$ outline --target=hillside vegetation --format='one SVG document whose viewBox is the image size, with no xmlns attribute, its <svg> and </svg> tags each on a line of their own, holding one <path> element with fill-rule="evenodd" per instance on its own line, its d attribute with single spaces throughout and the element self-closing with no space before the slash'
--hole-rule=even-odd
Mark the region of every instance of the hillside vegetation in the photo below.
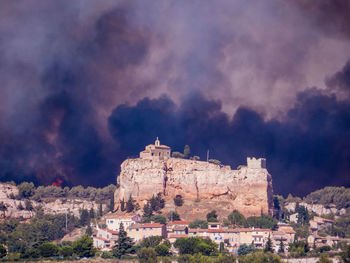
<svg viewBox="0 0 350 263">
<path fill-rule="evenodd" d="M 332 204 L 336 205 L 337 209 L 345 208 L 349 208 L 350 206 L 350 188 L 340 187 L 325 187 L 325 188 L 315 191 L 309 194 L 304 198 L 305 202 L 313 204 L 321 204 L 325 206 L 330 206 L 328 205 Z"/>
</svg>

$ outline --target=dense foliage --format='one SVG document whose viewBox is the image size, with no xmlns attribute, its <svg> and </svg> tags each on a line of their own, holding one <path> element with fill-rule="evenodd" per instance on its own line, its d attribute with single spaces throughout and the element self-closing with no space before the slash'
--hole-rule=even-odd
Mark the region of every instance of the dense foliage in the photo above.
<svg viewBox="0 0 350 263">
<path fill-rule="evenodd" d="M 117 242 L 113 249 L 113 254 L 115 257 L 120 258 L 125 255 L 135 253 L 135 249 L 133 240 L 129 237 L 128 238 L 127 233 L 124 229 L 124 227 L 122 223 L 121 222 L 119 229 L 119 233 Z"/>
<path fill-rule="evenodd" d="M 180 254 L 190 254 L 192 255 L 198 253 L 209 256 L 210 255 L 214 255 L 218 253 L 217 244 L 210 239 L 203 239 L 196 237 L 192 237 L 188 238 L 180 238 L 175 241 L 174 246 L 174 247 L 178 249 Z"/>
<path fill-rule="evenodd" d="M 115 185 L 110 185 L 103 188 L 99 188 L 89 187 L 85 188 L 79 185 L 71 188 L 67 187 L 62 188 L 58 186 L 40 186 L 36 188 L 33 183 L 24 182 L 18 185 L 19 192 L 17 198 L 21 199 L 24 198 L 30 198 L 36 201 L 40 201 L 45 198 L 79 198 L 97 202 L 102 202 L 112 200 L 116 187 Z"/>
<path fill-rule="evenodd" d="M 184 201 L 183 200 L 182 196 L 180 195 L 176 195 L 174 198 L 174 204 L 177 206 L 182 206 Z"/>
<path fill-rule="evenodd" d="M 216 212 L 216 210 L 213 210 L 207 214 L 206 217 L 208 222 L 218 222 L 218 216 Z"/>
<path fill-rule="evenodd" d="M 189 224 L 189 228 L 196 229 L 194 228 L 207 229 L 208 227 L 208 222 L 204 220 L 197 219 L 195 220 Z"/>
<path fill-rule="evenodd" d="M 256 253 L 251 253 L 245 256 L 240 256 L 238 260 L 239 263 L 253 263 L 251 262 L 258 263 L 281 263 L 282 261 L 280 257 L 271 253 L 255 252 Z"/>
<path fill-rule="evenodd" d="M 59 215 L 44 215 L 42 212 L 38 211 L 37 216 L 31 219 L 29 223 L 20 223 L 20 220 L 12 219 L 6 220 L 0 223 L 0 241 L 8 246 L 8 251 L 11 252 L 21 253 L 33 247 L 37 247 L 45 242 L 56 240 L 62 238 L 66 233 L 66 215 L 61 214 Z M 80 226 L 79 220 L 72 215 L 67 215 L 67 232 L 72 231 L 75 227 Z"/>
<path fill-rule="evenodd" d="M 322 204 L 327 207 L 331 204 L 335 204 L 338 209 L 345 208 L 349 208 L 350 206 L 350 188 L 340 187 L 326 187 L 324 188 L 311 193 L 304 198 L 307 203 L 311 203 Z"/>
<path fill-rule="evenodd" d="M 256 250 L 255 246 L 251 244 L 252 245 L 243 244 L 239 246 L 238 250 L 238 254 L 239 256 L 244 255 L 246 255 L 255 251 Z"/>
</svg>

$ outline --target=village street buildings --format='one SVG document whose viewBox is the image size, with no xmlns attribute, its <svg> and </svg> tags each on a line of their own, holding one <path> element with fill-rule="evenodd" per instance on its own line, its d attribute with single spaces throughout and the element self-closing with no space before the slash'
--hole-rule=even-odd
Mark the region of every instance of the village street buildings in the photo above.
<svg viewBox="0 0 350 263">
<path fill-rule="evenodd" d="M 145 238 L 153 236 L 162 236 L 166 238 L 167 236 L 166 227 L 167 226 L 162 224 L 156 223 L 145 223 L 141 224 L 134 224 L 128 227 L 127 229 L 127 233 L 129 237 L 133 238 L 134 241 L 137 242 Z"/>
</svg>

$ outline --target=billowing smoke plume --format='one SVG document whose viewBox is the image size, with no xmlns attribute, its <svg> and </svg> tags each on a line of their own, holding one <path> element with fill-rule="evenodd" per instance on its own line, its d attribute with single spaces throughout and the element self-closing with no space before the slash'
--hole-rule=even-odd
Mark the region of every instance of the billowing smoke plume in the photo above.
<svg viewBox="0 0 350 263">
<path fill-rule="evenodd" d="M 308 2 L 302 0 L 288 3 L 275 0 L 263 1 L 112 1 L 108 0 L 46 1 L 31 0 L 21 1 L 3 0 L 0 5 L 0 75 L 1 85 L 0 108 L 0 180 L 31 180 L 43 184 L 50 184 L 59 178 L 67 184 L 102 185 L 114 182 L 121 162 L 125 157 L 135 155 L 157 136 L 172 148 L 180 150 L 186 142 L 202 157 L 208 148 L 213 156 L 232 165 L 242 164 L 246 155 L 266 156 L 278 192 L 285 193 L 291 189 L 285 187 L 291 182 L 296 186 L 295 193 L 302 193 L 327 184 L 348 185 L 349 157 L 346 147 L 348 137 L 349 63 L 343 68 L 349 56 L 349 21 L 346 16 L 349 5 L 346 0 Z M 324 180 L 313 180 L 321 176 Z"/>
</svg>

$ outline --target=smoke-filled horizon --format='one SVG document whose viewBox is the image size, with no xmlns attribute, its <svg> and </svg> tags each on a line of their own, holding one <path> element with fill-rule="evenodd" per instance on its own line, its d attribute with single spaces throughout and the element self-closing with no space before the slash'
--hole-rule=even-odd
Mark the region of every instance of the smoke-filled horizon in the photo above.
<svg viewBox="0 0 350 263">
<path fill-rule="evenodd" d="M 331 0 L 312 2 L 301 0 L 290 2 L 270 1 L 145 1 L 79 0 L 73 1 L 5 0 L 0 2 L 0 180 L 30 181 L 40 184 L 49 184 L 61 177 L 67 184 L 102 186 L 115 182 L 121 162 L 127 157 L 136 155 L 157 136 L 175 151 L 182 151 L 185 144 L 190 144 L 193 153 L 204 157 L 208 148 L 212 157 L 234 167 L 244 163 L 247 156 L 266 157 L 269 171 L 273 177 L 275 193 L 304 195 L 313 190 L 329 185 L 350 186 L 350 50 L 350 22 L 348 18 L 350 3 L 345 0 Z"/>
</svg>

